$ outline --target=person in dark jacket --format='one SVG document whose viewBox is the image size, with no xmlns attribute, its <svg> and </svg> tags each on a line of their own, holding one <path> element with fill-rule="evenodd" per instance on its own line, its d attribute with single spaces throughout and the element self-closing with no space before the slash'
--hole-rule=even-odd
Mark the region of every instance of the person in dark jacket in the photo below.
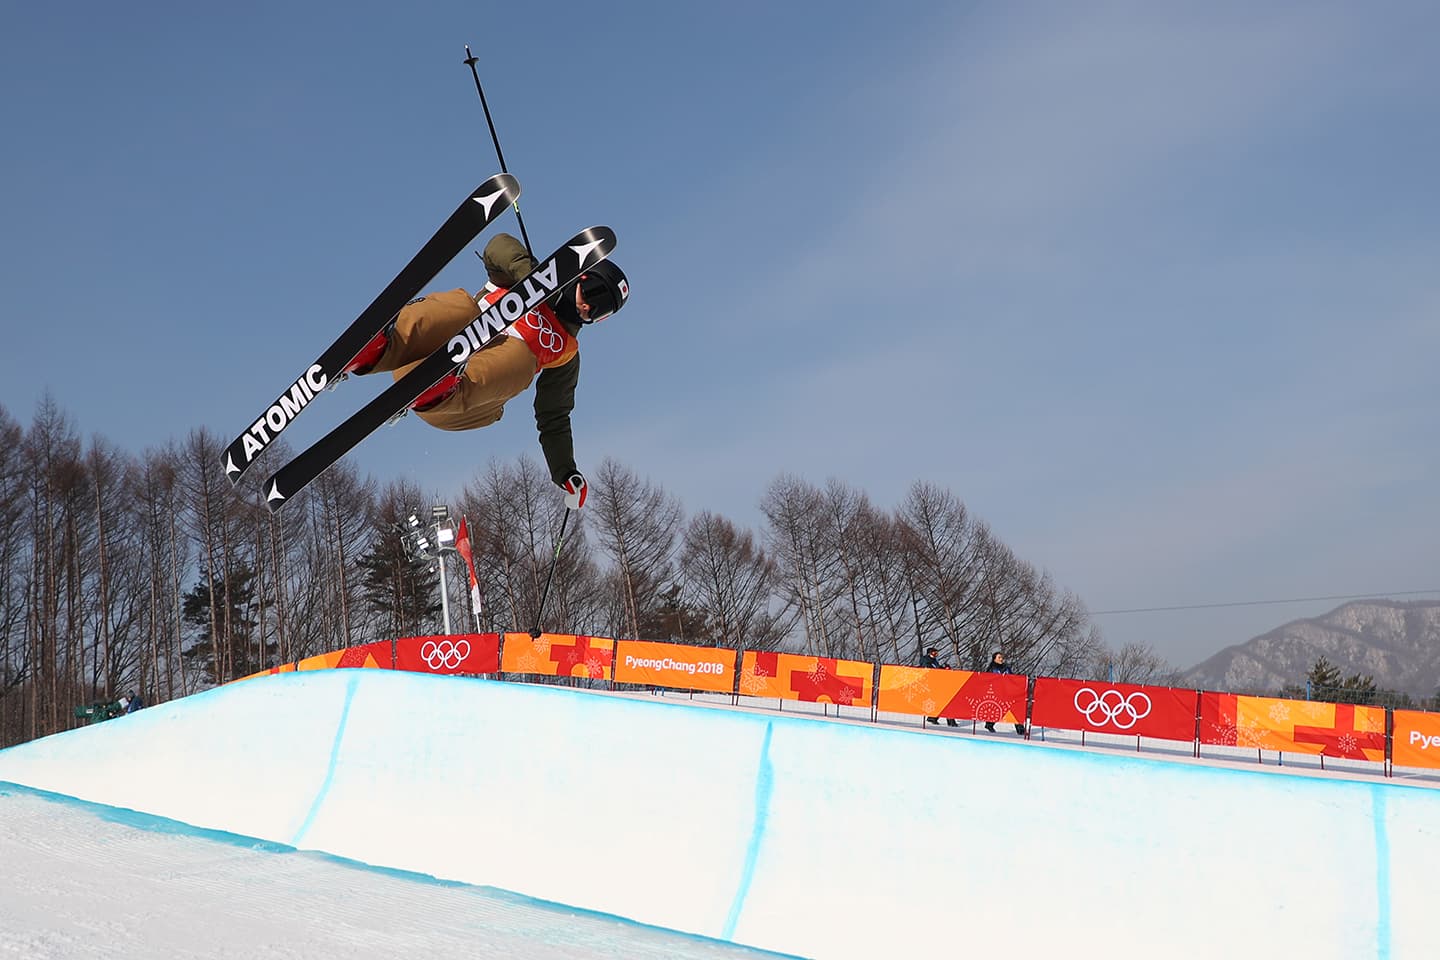
<svg viewBox="0 0 1440 960">
<path fill-rule="evenodd" d="M 616 265 L 603 260 L 521 318 L 471 356 L 459 376 L 449 376 L 418 398 L 413 408 L 422 421 L 441 429 L 455 431 L 482 428 L 500 420 L 505 403 L 536 383 L 534 409 L 540 443 L 553 482 L 565 490 L 567 508 L 583 507 L 588 492 L 584 477 L 575 464 L 570 420 L 579 376 L 578 332 L 583 326 L 598 322 L 619 310 L 629 297 L 628 280 Z M 474 297 L 462 289 L 429 294 L 401 308 L 394 321 L 353 360 L 346 371 L 359 375 L 390 371 L 396 380 L 446 343 L 538 265 L 517 238 L 501 232 L 487 243 L 482 256 L 490 282 Z"/>
<path fill-rule="evenodd" d="M 920 665 L 925 668 L 936 669 L 943 669 L 944 667 L 938 657 L 938 651 L 936 647 L 932 647 L 927 649 L 926 653 L 920 658 Z M 952 718 L 947 718 L 947 724 L 953 727 L 958 726 L 957 721 Z M 938 725 L 938 717 L 926 717 L 927 722 Z"/>
<path fill-rule="evenodd" d="M 1006 662 L 1005 656 L 1002 651 L 994 651 L 985 672 L 1001 674 L 1011 674 L 1012 670 Z M 1026 731 L 1023 723 L 1015 723 L 1016 733 L 1023 736 Z M 994 722 L 986 722 L 984 725 L 988 732 L 996 732 Z"/>
</svg>

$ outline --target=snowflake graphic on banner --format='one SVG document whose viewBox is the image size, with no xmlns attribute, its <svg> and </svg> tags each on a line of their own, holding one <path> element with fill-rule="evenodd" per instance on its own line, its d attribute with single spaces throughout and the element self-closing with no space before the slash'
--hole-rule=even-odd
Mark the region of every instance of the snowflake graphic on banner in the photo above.
<svg viewBox="0 0 1440 960">
<path fill-rule="evenodd" d="M 747 673 L 742 675 L 740 686 L 741 694 L 755 695 L 765 690 L 765 678 L 760 677 L 753 673 Z"/>
<path fill-rule="evenodd" d="M 932 708 L 934 701 L 930 693 L 925 671 L 918 668 L 897 668 L 893 674 L 895 687 L 900 691 L 901 698 L 908 705 L 916 705 L 917 701 L 922 701 L 923 708 L 928 710 Z"/>
<path fill-rule="evenodd" d="M 1217 723 L 1211 724 L 1218 745 L 1233 746 L 1239 746 L 1239 731 L 1234 717 L 1228 714 L 1222 713 Z"/>
<path fill-rule="evenodd" d="M 1250 746 L 1259 747 L 1263 746 L 1265 736 L 1268 732 L 1266 727 L 1247 724 L 1238 724 L 1236 732 L 1236 746 Z"/>
<path fill-rule="evenodd" d="M 1338 739 L 1338 745 L 1343 756 L 1357 756 L 1361 754 L 1359 741 L 1352 735 L 1347 733 L 1341 735 Z"/>
<path fill-rule="evenodd" d="M 1271 720 L 1282 724 L 1291 720 L 1291 711 L 1287 702 L 1282 700 L 1277 700 L 1272 702 L 1268 712 Z"/>
</svg>

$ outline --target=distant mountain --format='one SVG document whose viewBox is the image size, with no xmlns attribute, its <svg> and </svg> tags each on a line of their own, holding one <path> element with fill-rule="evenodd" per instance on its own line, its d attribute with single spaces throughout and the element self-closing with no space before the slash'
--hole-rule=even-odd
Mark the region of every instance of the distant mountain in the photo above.
<svg viewBox="0 0 1440 960">
<path fill-rule="evenodd" d="M 1440 601 L 1397 602 L 1385 600 L 1349 602 L 1321 617 L 1293 621 L 1221 652 L 1181 674 L 1181 685 L 1207 689 L 1254 693 L 1278 690 L 1284 684 L 1301 684 L 1317 659 L 1323 656 L 1347 677 L 1355 674 L 1372 675 L 1378 688 L 1402 691 L 1418 697 L 1432 697 L 1440 685 Z"/>
</svg>

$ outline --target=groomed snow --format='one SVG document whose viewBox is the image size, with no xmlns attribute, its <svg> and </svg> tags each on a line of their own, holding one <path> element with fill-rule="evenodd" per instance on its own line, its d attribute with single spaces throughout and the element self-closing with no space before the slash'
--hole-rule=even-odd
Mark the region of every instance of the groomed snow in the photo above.
<svg viewBox="0 0 1440 960">
<path fill-rule="evenodd" d="M 775 955 L 543 903 L 503 892 L 386 871 L 233 836 L 206 835 L 174 823 L 0 784 L 0 956 L 41 960 L 225 960 L 241 957 L 275 960 L 383 960 L 413 956 L 433 960 L 530 957 L 534 960 L 741 960 Z"/>
</svg>

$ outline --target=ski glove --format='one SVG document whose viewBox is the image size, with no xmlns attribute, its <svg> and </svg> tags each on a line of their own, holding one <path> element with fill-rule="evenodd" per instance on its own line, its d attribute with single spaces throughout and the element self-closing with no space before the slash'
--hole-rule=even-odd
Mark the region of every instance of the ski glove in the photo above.
<svg viewBox="0 0 1440 960">
<path fill-rule="evenodd" d="M 584 506 L 588 493 L 588 487 L 582 474 L 577 471 L 568 478 L 562 486 L 566 492 L 565 503 L 567 509 L 577 510 Z"/>
</svg>

